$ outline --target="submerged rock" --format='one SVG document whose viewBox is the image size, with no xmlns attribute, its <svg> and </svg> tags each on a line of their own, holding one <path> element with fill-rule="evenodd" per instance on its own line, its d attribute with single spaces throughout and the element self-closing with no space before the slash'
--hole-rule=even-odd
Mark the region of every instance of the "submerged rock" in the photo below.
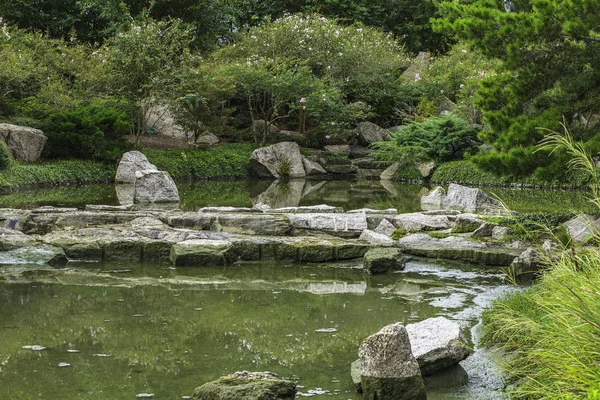
<svg viewBox="0 0 600 400">
<path fill-rule="evenodd" d="M 374 248 L 367 251 L 363 258 L 365 270 L 372 274 L 378 274 L 395 271 L 399 271 L 404 269 L 406 261 L 400 249 L 396 248 Z"/>
<path fill-rule="evenodd" d="M 192 395 L 192 399 L 203 400 L 290 400 L 294 399 L 296 392 L 296 384 L 291 381 L 283 379 L 273 373 L 267 372 L 255 372 L 241 371 L 231 375 L 219 378 L 217 381 L 209 382 L 195 389 Z"/>
<path fill-rule="evenodd" d="M 364 398 L 370 400 L 390 399 L 399 400 L 415 400 L 426 399 L 426 394 L 418 363 L 412 353 L 408 334 L 403 324 L 397 323 L 385 327 L 375 334 L 370 336 L 364 340 L 359 349 L 361 384 Z"/>
<path fill-rule="evenodd" d="M 429 375 L 435 372 L 456 364 L 467 357 L 470 353 L 470 349 L 467 345 L 467 341 L 463 333 L 459 324 L 442 317 L 430 318 L 420 322 L 406 325 L 406 329 L 409 336 L 412 352 L 418 362 L 422 375 Z"/>
</svg>

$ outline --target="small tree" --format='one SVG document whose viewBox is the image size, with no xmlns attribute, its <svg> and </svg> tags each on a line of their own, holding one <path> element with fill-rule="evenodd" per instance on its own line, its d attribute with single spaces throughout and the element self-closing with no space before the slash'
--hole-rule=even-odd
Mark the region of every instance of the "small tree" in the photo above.
<svg viewBox="0 0 600 400">
<path fill-rule="evenodd" d="M 141 15 L 140 20 L 132 21 L 125 31 L 119 33 L 108 41 L 106 48 L 109 55 L 111 74 L 117 93 L 122 95 L 128 102 L 133 135 L 141 134 L 148 120 L 151 108 L 161 100 L 170 96 L 168 89 L 172 88 L 180 73 L 182 64 L 191 42 L 191 29 L 179 20 L 155 21 L 146 12 Z"/>
<path fill-rule="evenodd" d="M 265 120 L 262 133 L 261 144 L 265 144 L 271 127 L 276 121 L 294 116 L 299 110 L 301 98 L 314 97 L 315 93 L 319 93 L 325 90 L 324 83 L 313 75 L 306 66 L 302 66 L 290 60 L 254 59 L 243 64 L 237 63 L 231 65 L 229 71 L 237 86 L 239 93 L 246 101 L 252 122 L 259 119 Z M 255 136 L 255 142 L 259 138 Z"/>
</svg>

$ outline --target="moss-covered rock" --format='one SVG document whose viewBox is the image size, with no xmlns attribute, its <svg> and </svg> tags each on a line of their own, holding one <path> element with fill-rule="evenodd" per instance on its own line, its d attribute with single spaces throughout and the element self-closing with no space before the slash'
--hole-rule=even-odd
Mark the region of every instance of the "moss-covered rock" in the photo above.
<svg viewBox="0 0 600 400">
<path fill-rule="evenodd" d="M 296 391 L 296 384 L 292 381 L 281 379 L 277 375 L 267 372 L 261 372 L 255 373 L 245 371 L 241 372 L 237 372 L 232 375 L 223 377 L 215 381 L 207 383 L 195 389 L 191 399 L 202 400 L 290 400 L 294 399 Z"/>
<path fill-rule="evenodd" d="M 404 269 L 405 265 L 405 259 L 400 249 L 396 248 L 373 248 L 366 252 L 363 259 L 364 261 L 364 268 L 371 274 L 379 274 L 394 271 L 398 271 Z"/>
</svg>

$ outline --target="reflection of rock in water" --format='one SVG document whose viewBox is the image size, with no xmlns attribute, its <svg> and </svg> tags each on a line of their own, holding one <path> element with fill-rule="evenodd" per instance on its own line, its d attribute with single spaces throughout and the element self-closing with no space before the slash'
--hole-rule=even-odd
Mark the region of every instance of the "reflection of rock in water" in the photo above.
<svg viewBox="0 0 600 400">
<path fill-rule="evenodd" d="M 119 204 L 124 205 L 134 204 L 135 184 L 116 184 L 115 189 L 116 193 Z"/>
<path fill-rule="evenodd" d="M 299 206 L 302 196 L 305 184 L 305 180 L 293 180 L 285 181 L 277 180 L 275 181 L 259 181 L 256 188 L 257 194 L 251 196 L 251 200 L 253 204 L 261 203 L 269 205 L 273 208 L 294 207 Z M 269 183 L 269 186 L 265 189 L 259 192 L 260 188 L 264 188 L 264 183 Z"/>
<path fill-rule="evenodd" d="M 326 181 L 306 181 L 302 195 L 302 197 L 306 196 L 314 192 L 318 191 L 325 185 Z"/>
<path fill-rule="evenodd" d="M 393 196 L 398 198 L 399 194 L 398 190 L 392 181 L 384 180 L 379 181 L 379 182 L 384 189 L 392 195 Z"/>
<path fill-rule="evenodd" d="M 322 294 L 347 293 L 364 294 L 366 290 L 367 286 L 366 282 L 355 283 L 339 282 L 321 282 L 317 283 L 309 283 L 304 286 L 303 290 L 310 293 L 319 295 Z"/>
<path fill-rule="evenodd" d="M 446 368 L 424 378 L 426 390 L 455 388 L 464 386 L 468 384 L 469 377 L 464 368 L 461 365 L 457 364 L 456 365 Z"/>
</svg>

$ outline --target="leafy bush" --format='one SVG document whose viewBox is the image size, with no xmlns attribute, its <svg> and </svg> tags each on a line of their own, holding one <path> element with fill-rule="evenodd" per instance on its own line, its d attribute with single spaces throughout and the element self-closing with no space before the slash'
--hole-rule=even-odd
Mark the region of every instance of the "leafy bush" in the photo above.
<svg viewBox="0 0 600 400">
<path fill-rule="evenodd" d="M 0 171 L 9 169 L 12 163 L 12 156 L 9 150 L 7 145 L 4 141 L 0 140 Z"/>
<path fill-rule="evenodd" d="M 434 182 L 472 183 L 494 185 L 501 185 L 509 183 L 505 181 L 502 177 L 481 169 L 475 164 L 469 160 L 462 160 L 449 162 L 439 165 L 435 170 L 431 179 Z"/>
<path fill-rule="evenodd" d="M 464 118 L 471 118 L 473 122 L 481 123 L 481 121 L 473 121 L 473 115 L 476 111 L 475 101 L 476 93 L 480 86 L 483 79 L 494 74 L 494 70 L 499 63 L 495 60 L 491 60 L 462 42 L 454 46 L 449 52 L 435 59 L 431 64 L 428 69 L 423 72 L 419 84 L 429 98 L 439 104 L 445 97 L 457 105 L 452 112 Z"/>
<path fill-rule="evenodd" d="M 127 141 L 127 136 L 130 132 L 131 128 L 125 113 L 119 110 L 109 103 L 100 100 L 89 105 L 70 112 L 59 113 L 52 115 L 44 130 L 48 137 L 48 141 L 44 149 L 44 156 L 51 159 L 62 158 L 90 159 L 95 160 L 117 160 L 126 151 L 132 147 Z"/>
<path fill-rule="evenodd" d="M 306 98 L 307 123 L 315 127 L 318 123 L 335 122 L 341 125 L 353 123 L 353 118 L 360 114 L 351 109 L 344 110 L 343 103 L 366 102 L 377 114 L 373 116 L 389 124 L 394 115 L 394 109 L 415 97 L 411 88 L 405 88 L 397 80 L 409 62 L 409 58 L 391 36 L 380 31 L 360 25 L 343 26 L 336 21 L 317 15 L 289 15 L 253 28 L 239 38 L 238 42 L 217 52 L 215 60 L 233 66 L 234 78 L 241 90 L 239 97 L 236 101 L 244 108 L 251 93 L 255 99 L 257 93 L 274 93 L 274 90 L 258 90 L 257 82 L 282 81 L 300 81 L 296 91 L 290 90 L 286 100 L 287 108 L 293 108 L 301 97 Z M 307 74 L 313 77 L 312 90 L 302 90 L 308 80 Z M 287 110 L 277 109 L 272 113 L 281 117 Z M 251 104 L 253 111 L 258 111 L 257 105 Z M 337 112 L 324 111 L 324 106 Z M 249 94 L 248 88 L 254 88 Z M 294 99 L 295 105 L 288 99 Z M 277 96 L 272 96 L 275 103 Z"/>
<path fill-rule="evenodd" d="M 449 115 L 444 117 L 433 117 L 421 123 L 414 122 L 390 134 L 390 140 L 385 142 L 378 142 L 373 145 L 373 156 L 378 159 L 383 160 L 407 162 L 429 160 L 439 163 L 460 159 L 466 154 L 478 150 L 479 143 L 476 138 L 480 128 L 468 124 L 465 120 Z"/>
</svg>

